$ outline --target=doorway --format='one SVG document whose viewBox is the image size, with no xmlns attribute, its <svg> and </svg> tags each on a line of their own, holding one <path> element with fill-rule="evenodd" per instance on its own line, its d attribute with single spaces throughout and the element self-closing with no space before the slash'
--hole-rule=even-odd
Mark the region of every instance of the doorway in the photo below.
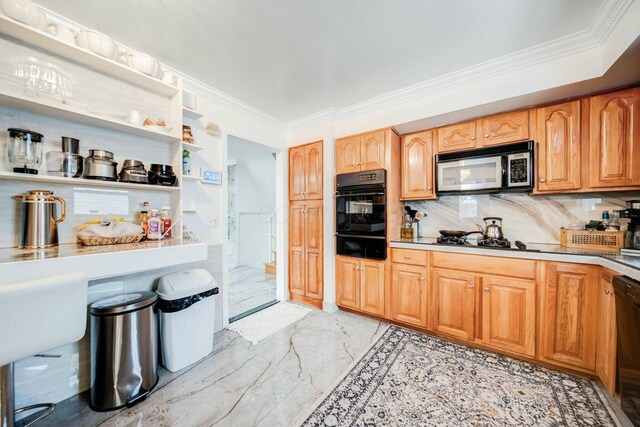
<svg viewBox="0 0 640 427">
<path fill-rule="evenodd" d="M 233 322 L 274 304 L 278 302 L 276 296 L 276 273 L 277 269 L 276 248 L 276 160 L 277 150 L 245 139 L 228 135 L 228 217 L 227 254 L 229 305 L 229 322 Z"/>
</svg>

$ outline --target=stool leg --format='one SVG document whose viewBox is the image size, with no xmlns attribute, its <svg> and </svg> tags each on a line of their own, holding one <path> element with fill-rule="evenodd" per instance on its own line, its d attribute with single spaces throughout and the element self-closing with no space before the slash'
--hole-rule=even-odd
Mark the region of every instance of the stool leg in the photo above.
<svg viewBox="0 0 640 427">
<path fill-rule="evenodd" d="M 14 415 L 15 411 L 14 406 L 14 380 L 13 363 L 1 366 L 0 367 L 0 427 L 14 427 Z"/>
</svg>

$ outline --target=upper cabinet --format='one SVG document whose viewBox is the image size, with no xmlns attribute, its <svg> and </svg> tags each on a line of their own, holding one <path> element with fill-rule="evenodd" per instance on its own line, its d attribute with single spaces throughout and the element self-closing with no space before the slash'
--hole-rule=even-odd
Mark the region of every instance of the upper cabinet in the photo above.
<svg viewBox="0 0 640 427">
<path fill-rule="evenodd" d="M 418 200 L 433 199 L 436 197 L 434 187 L 433 133 L 432 130 L 418 133 L 402 136 L 401 171 L 401 200 Z"/>
<path fill-rule="evenodd" d="M 472 121 L 438 128 L 436 131 L 437 139 L 437 152 L 442 153 L 442 152 L 466 150 L 476 148 L 477 144 L 477 125 L 475 121 Z"/>
<path fill-rule="evenodd" d="M 525 110 L 492 116 L 480 120 L 482 128 L 482 137 L 479 141 L 482 146 L 491 146 L 525 140 L 529 139 L 529 111 Z"/>
<path fill-rule="evenodd" d="M 640 120 L 640 88 L 626 90 L 590 97 L 590 120 L 589 163 L 588 183 L 590 188 L 615 188 L 640 186 Z"/>
<path fill-rule="evenodd" d="M 291 201 L 302 200 L 321 200 L 323 189 L 323 143 L 321 141 L 313 143 L 295 147 L 289 149 L 289 198 Z"/>
<path fill-rule="evenodd" d="M 537 179 L 536 190 L 540 192 L 560 192 L 581 189 L 581 135 L 580 100 L 537 109 L 537 144 L 536 148 L 538 152 L 537 167 Z"/>
<path fill-rule="evenodd" d="M 390 129 L 386 129 L 365 134 L 347 137 L 336 140 L 335 153 L 335 160 L 336 174 L 349 173 L 387 168 L 390 161 L 390 136 L 393 131 Z"/>
</svg>

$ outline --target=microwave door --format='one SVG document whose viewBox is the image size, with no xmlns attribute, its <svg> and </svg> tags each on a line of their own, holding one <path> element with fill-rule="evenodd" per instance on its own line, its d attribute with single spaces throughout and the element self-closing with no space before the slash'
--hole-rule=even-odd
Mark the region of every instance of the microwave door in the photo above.
<svg viewBox="0 0 640 427">
<path fill-rule="evenodd" d="M 501 188 L 503 184 L 503 160 L 502 156 L 493 156 L 491 157 L 476 158 L 445 162 L 441 162 L 437 164 L 437 188 L 439 192 L 462 191 L 469 191 Z"/>
</svg>

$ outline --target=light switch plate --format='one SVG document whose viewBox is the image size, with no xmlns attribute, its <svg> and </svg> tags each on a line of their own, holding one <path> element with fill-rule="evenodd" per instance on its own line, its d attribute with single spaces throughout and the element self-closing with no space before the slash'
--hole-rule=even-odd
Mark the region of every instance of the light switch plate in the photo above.
<svg viewBox="0 0 640 427">
<path fill-rule="evenodd" d="M 201 182 L 204 183 L 216 185 L 221 185 L 221 172 L 216 171 L 204 170 L 202 172 L 202 177 Z"/>
</svg>

